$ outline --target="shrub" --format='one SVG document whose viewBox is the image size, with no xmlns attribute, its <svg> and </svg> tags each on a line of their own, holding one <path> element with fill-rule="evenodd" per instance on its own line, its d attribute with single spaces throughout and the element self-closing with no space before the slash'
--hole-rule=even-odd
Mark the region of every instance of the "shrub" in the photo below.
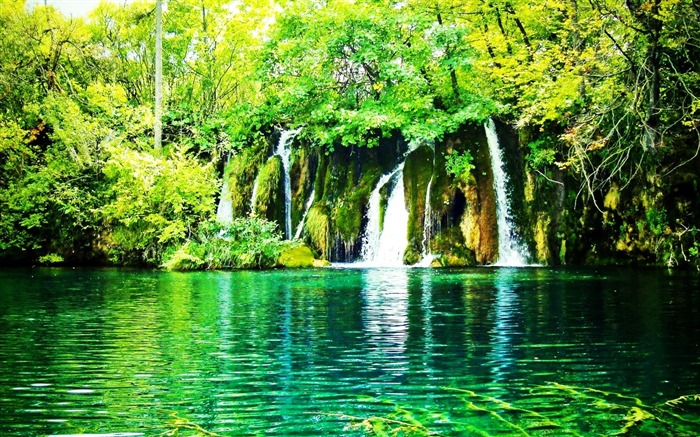
<svg viewBox="0 0 700 437">
<path fill-rule="evenodd" d="M 110 184 L 109 202 L 100 210 L 105 224 L 110 231 L 113 242 L 111 249 L 112 260 L 118 262 L 143 262 L 156 265 L 161 262 L 163 253 L 170 248 L 182 245 L 197 229 L 198 224 L 206 221 L 215 211 L 214 196 L 217 186 L 212 164 L 202 165 L 195 159 L 186 155 L 183 149 L 165 157 L 118 147 L 107 162 L 104 171 Z"/>
<path fill-rule="evenodd" d="M 228 226 L 212 223 L 202 226 L 197 237 L 165 255 L 162 267 L 171 270 L 229 269 L 243 269 L 266 268 L 274 267 L 280 255 L 284 242 L 276 223 L 257 217 L 237 218 Z"/>
<path fill-rule="evenodd" d="M 475 167 L 473 163 L 473 157 L 469 151 L 465 150 L 464 152 L 455 151 L 451 154 L 445 155 L 445 168 L 447 173 L 453 175 L 458 180 L 468 182 L 470 179 L 471 172 Z"/>
</svg>

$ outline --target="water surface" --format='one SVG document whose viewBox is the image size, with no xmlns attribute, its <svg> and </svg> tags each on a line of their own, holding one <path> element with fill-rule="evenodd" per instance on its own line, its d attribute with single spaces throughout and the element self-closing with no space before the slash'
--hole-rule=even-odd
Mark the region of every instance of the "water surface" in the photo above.
<svg viewBox="0 0 700 437">
<path fill-rule="evenodd" d="M 631 269 L 600 270 L 510 269 L 431 270 L 427 269 L 332 269 L 293 271 L 173 273 L 108 269 L 40 269 L 0 270 L 0 436 L 97 434 L 116 435 L 156 435 L 179 429 L 182 435 L 193 435 L 196 427 L 222 435 L 324 436 L 362 435 L 363 430 L 347 428 L 354 417 L 389 416 L 403 420 L 416 419 L 446 435 L 607 435 L 623 431 L 633 435 L 700 435 L 700 402 L 686 397 L 675 403 L 663 402 L 700 392 L 700 283 L 694 273 Z"/>
</svg>

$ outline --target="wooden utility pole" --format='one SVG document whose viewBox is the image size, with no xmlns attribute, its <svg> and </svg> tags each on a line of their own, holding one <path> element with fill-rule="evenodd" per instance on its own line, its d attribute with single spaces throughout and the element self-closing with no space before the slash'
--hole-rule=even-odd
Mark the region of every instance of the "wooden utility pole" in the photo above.
<svg viewBox="0 0 700 437">
<path fill-rule="evenodd" d="M 156 28 L 155 53 L 155 112 L 154 135 L 154 143 L 156 151 L 160 151 L 162 147 L 162 0 L 156 0 L 155 21 Z"/>
</svg>

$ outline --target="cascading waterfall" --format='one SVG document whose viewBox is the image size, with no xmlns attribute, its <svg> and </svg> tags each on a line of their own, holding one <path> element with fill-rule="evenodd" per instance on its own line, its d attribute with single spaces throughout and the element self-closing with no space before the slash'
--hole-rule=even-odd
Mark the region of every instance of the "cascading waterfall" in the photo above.
<svg viewBox="0 0 700 437">
<path fill-rule="evenodd" d="M 374 259 L 378 248 L 381 234 L 381 218 L 380 214 L 381 208 L 381 196 L 380 191 L 398 171 L 398 167 L 389 173 L 382 175 L 372 192 L 369 199 L 367 213 L 367 223 L 362 243 L 362 259 L 366 261 L 370 261 Z"/>
<path fill-rule="evenodd" d="M 217 208 L 217 222 L 223 225 L 230 225 L 233 220 L 233 208 L 229 185 L 228 180 L 224 174 L 224 180 L 221 194 Z"/>
<path fill-rule="evenodd" d="M 258 178 L 256 177 L 254 181 L 251 199 L 250 204 L 250 212 L 251 214 L 255 214 L 255 207 L 257 196 L 257 195 L 259 184 Z"/>
<path fill-rule="evenodd" d="M 301 219 L 297 227 L 294 237 L 295 239 L 299 239 L 301 235 L 306 217 L 310 209 L 314 199 L 315 195 L 315 190 L 312 191 L 305 205 L 305 209 Z"/>
<path fill-rule="evenodd" d="M 425 256 L 430 254 L 430 245 L 432 229 L 432 212 L 430 202 L 431 187 L 433 179 L 431 174 L 431 178 L 428 183 L 426 193 L 424 217 L 423 242 L 423 248 Z"/>
<path fill-rule="evenodd" d="M 389 266 L 399 266 L 403 265 L 403 256 L 408 243 L 407 235 L 408 231 L 408 222 L 409 214 L 406 208 L 404 194 L 403 165 L 397 175 L 397 181 L 389 197 L 386 208 L 383 229 L 380 237 L 379 246 L 375 257 L 374 262 L 380 265 Z"/>
<path fill-rule="evenodd" d="M 435 168 L 435 146 L 433 142 L 432 146 L 433 156 L 432 167 L 434 168 L 427 185 L 424 212 L 424 222 L 423 231 L 422 250 L 423 248 L 422 259 L 417 264 L 418 267 L 429 267 L 434 259 L 435 258 L 431 251 L 430 245 L 432 237 L 433 229 L 431 201 L 431 191 Z"/>
<path fill-rule="evenodd" d="M 405 205 L 404 192 L 403 171 L 404 163 L 402 162 L 395 169 L 381 177 L 370 196 L 367 215 L 367 226 L 363 240 L 362 255 L 363 261 L 374 266 L 403 266 L 403 253 L 407 245 L 408 213 Z M 384 216 L 383 227 L 380 222 L 381 198 L 380 191 L 392 178 L 396 178 L 396 182 L 389 196 Z"/>
<path fill-rule="evenodd" d="M 423 251 L 422 258 L 417 265 L 419 267 L 429 267 L 434 258 L 433 254 L 431 253 L 430 244 L 432 236 L 432 214 L 430 202 L 430 198 L 431 188 L 433 180 L 432 174 L 427 186 L 425 204 L 424 219 L 422 247 Z"/>
<path fill-rule="evenodd" d="M 283 131 L 280 136 L 279 142 L 274 154 L 281 158 L 284 176 L 285 213 L 285 238 L 289 240 L 292 236 L 291 205 L 292 196 L 291 193 L 290 163 L 291 153 L 291 143 L 301 130 L 301 128 L 291 130 Z"/>
<path fill-rule="evenodd" d="M 491 158 L 497 211 L 498 241 L 498 259 L 495 265 L 500 266 L 522 266 L 526 265 L 529 254 L 526 248 L 522 243 L 512 221 L 510 201 L 507 194 L 507 188 L 509 181 L 507 174 L 505 173 L 503 159 L 495 125 L 491 118 L 484 125 Z"/>
</svg>

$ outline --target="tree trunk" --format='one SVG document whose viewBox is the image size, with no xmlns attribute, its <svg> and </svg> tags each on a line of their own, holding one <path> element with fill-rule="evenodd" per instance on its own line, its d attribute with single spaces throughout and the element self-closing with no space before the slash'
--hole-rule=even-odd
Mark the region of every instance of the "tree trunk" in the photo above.
<svg viewBox="0 0 700 437">
<path fill-rule="evenodd" d="M 160 151 L 162 147 L 162 0 L 156 0 L 155 19 L 155 79 L 155 111 L 154 134 L 154 146 L 156 151 Z"/>
<path fill-rule="evenodd" d="M 455 97 L 455 101 L 460 104 L 461 99 L 456 72 L 454 67 L 450 65 L 449 70 L 452 90 Z M 445 53 L 448 58 L 451 56 L 452 49 L 449 43 L 445 47 L 446 52 Z M 443 26 L 443 20 L 439 11 L 437 14 L 438 25 Z"/>
</svg>

